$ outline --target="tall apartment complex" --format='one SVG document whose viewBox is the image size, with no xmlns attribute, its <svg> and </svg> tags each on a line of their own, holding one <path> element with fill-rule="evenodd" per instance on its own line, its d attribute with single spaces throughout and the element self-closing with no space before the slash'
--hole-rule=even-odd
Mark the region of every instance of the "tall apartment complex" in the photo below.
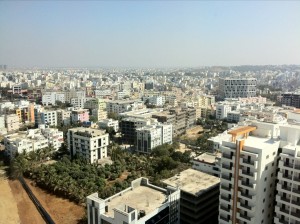
<svg viewBox="0 0 300 224">
<path fill-rule="evenodd" d="M 227 98 L 240 98 L 238 97 L 245 98 L 252 97 L 256 96 L 256 90 L 257 80 L 254 78 L 220 78 L 219 81 L 219 93 L 220 97 L 224 99 Z"/>
<path fill-rule="evenodd" d="M 222 151 L 221 166 L 221 173 L 219 217 L 219 223 L 254 223 L 273 223 L 273 215 L 276 172 L 277 167 L 276 162 L 280 142 L 278 138 L 279 130 L 278 126 L 271 124 L 257 122 L 254 126 L 244 126 L 228 132 L 228 140 L 223 140 L 220 150 Z M 251 131 L 252 135 L 248 136 Z"/>
<path fill-rule="evenodd" d="M 280 147 L 282 151 L 279 158 L 280 158 L 278 166 L 279 170 L 278 175 L 277 191 L 276 200 L 277 204 L 275 208 L 275 214 L 274 223 L 278 224 L 283 223 L 292 223 L 290 224 L 300 223 L 300 126 L 292 125 L 294 126 L 280 126 L 280 138 L 281 142 Z"/>
</svg>

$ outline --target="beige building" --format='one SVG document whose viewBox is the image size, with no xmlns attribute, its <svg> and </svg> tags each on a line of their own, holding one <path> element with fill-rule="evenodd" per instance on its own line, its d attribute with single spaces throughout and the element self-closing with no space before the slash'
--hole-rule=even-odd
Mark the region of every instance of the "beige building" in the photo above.
<svg viewBox="0 0 300 224">
<path fill-rule="evenodd" d="M 7 131 L 9 132 L 19 130 L 20 126 L 19 116 L 16 114 L 9 114 L 11 115 L 6 115 L 6 122 L 5 120 Z"/>
</svg>

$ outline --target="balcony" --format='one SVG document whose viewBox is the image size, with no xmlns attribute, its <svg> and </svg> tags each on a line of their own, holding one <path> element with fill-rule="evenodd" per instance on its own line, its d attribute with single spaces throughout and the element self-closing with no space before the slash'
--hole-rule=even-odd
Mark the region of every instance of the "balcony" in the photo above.
<svg viewBox="0 0 300 224">
<path fill-rule="evenodd" d="M 300 219 L 300 213 L 295 212 L 291 212 L 291 215 L 297 218 L 298 219 Z"/>
<path fill-rule="evenodd" d="M 250 178 L 249 177 L 255 180 L 257 179 L 257 172 L 249 172 L 245 170 L 240 170 L 239 172 L 240 176 L 245 176 L 246 178 Z"/>
<path fill-rule="evenodd" d="M 243 197 L 247 199 L 253 200 L 255 197 L 255 196 L 247 194 L 243 192 L 238 192 L 238 196 L 241 197 Z"/>
<path fill-rule="evenodd" d="M 254 161 L 252 160 L 249 161 L 249 160 L 242 158 L 242 163 L 252 165 L 254 165 Z"/>
<path fill-rule="evenodd" d="M 224 179 L 230 181 L 231 181 L 232 178 L 229 176 L 223 175 L 222 173 L 222 179 Z"/>
<path fill-rule="evenodd" d="M 246 204 L 242 202 L 238 202 L 238 207 L 243 210 L 247 210 L 247 212 L 253 213 L 255 211 L 255 207 L 247 205 Z"/>
<path fill-rule="evenodd" d="M 227 201 L 225 202 L 230 202 L 231 198 L 229 197 L 227 197 L 223 195 L 221 195 L 221 199 Z"/>
<path fill-rule="evenodd" d="M 232 156 L 226 153 L 223 153 L 222 158 L 226 158 L 227 159 L 232 160 Z"/>
<path fill-rule="evenodd" d="M 221 189 L 228 191 L 231 191 L 231 188 L 223 185 L 221 185 Z"/>
<path fill-rule="evenodd" d="M 231 171 L 232 169 L 232 167 L 230 165 L 222 164 L 222 168 L 226 169 Z"/>
<path fill-rule="evenodd" d="M 274 223 L 277 224 L 277 223 L 284 224 L 289 224 L 289 222 L 281 218 L 275 217 L 274 219 Z"/>
<path fill-rule="evenodd" d="M 300 201 L 291 200 L 293 201 L 290 202 L 294 205 L 300 206 Z"/>
<path fill-rule="evenodd" d="M 220 216 L 220 219 L 228 223 L 230 219 L 226 217 Z"/>
<path fill-rule="evenodd" d="M 253 184 L 249 182 L 248 184 L 246 181 L 241 181 L 241 185 L 245 186 L 246 187 L 251 188 L 251 189 L 256 187 L 256 184 Z"/>
<path fill-rule="evenodd" d="M 300 189 L 297 189 L 293 188 L 292 192 L 299 194 L 300 194 Z"/>
<path fill-rule="evenodd" d="M 289 210 L 282 208 L 280 208 L 280 211 L 286 214 L 289 214 Z"/>
<path fill-rule="evenodd" d="M 239 212 L 238 217 L 239 217 L 248 221 L 251 221 L 251 217 L 250 217 L 246 215 L 240 214 Z"/>
<path fill-rule="evenodd" d="M 220 207 L 221 210 L 228 212 L 230 212 L 231 209 L 222 205 Z"/>
</svg>

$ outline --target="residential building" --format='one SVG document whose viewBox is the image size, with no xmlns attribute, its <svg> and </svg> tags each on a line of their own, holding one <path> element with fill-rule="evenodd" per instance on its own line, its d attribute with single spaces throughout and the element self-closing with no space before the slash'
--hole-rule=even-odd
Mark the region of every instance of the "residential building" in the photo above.
<svg viewBox="0 0 300 224">
<path fill-rule="evenodd" d="M 255 97 L 256 95 L 256 88 L 257 82 L 256 78 L 219 78 L 219 94 L 222 99 L 229 98 L 237 98 L 241 97 L 242 98 Z"/>
<path fill-rule="evenodd" d="M 220 224 L 227 223 L 272 223 L 273 218 L 274 198 L 276 174 L 276 160 L 280 141 L 278 140 L 279 130 L 278 125 L 259 122 L 253 122 L 252 126 L 241 126 L 228 132 L 229 137 L 229 141 L 224 140 L 220 148 L 222 153 L 221 162 L 221 173 L 219 219 Z"/>
<path fill-rule="evenodd" d="M 157 120 L 149 118 L 139 118 L 125 117 L 127 118 L 123 118 L 120 122 L 120 129 L 123 139 L 124 142 L 128 144 L 135 145 L 136 145 L 136 130 L 145 126 L 157 123 Z"/>
<path fill-rule="evenodd" d="M 145 108 L 145 106 L 143 102 L 141 101 L 131 101 L 133 100 L 127 101 L 122 101 L 118 100 L 120 101 L 113 101 L 107 102 L 107 112 L 110 113 L 114 113 L 118 115 L 118 114 L 123 113 L 128 111 L 132 111 Z"/>
<path fill-rule="evenodd" d="M 151 153 L 152 149 L 163 144 L 167 143 L 171 144 L 172 142 L 172 135 L 173 133 L 172 128 L 172 124 L 157 124 L 155 125 L 149 125 L 136 129 L 136 151 L 143 153 Z"/>
<path fill-rule="evenodd" d="M 42 109 L 39 113 L 38 111 L 40 110 L 36 109 L 35 110 L 35 119 L 36 125 L 45 124 L 49 126 L 57 126 L 57 113 L 56 111 L 44 110 Z"/>
<path fill-rule="evenodd" d="M 70 125 L 71 123 L 71 111 L 65 110 L 57 110 L 57 124 L 58 126 L 63 125 Z"/>
<path fill-rule="evenodd" d="M 193 158 L 191 162 L 192 164 L 192 168 L 211 175 L 218 177 L 220 176 L 221 166 L 221 153 L 217 152 L 215 153 L 204 153 L 200 155 Z"/>
<path fill-rule="evenodd" d="M 296 92 L 294 93 L 285 93 L 281 95 L 281 102 L 283 105 L 297 107 L 295 108 L 300 108 L 300 92 Z"/>
<path fill-rule="evenodd" d="M 98 123 L 100 128 L 105 129 L 109 128 L 113 128 L 115 132 L 118 132 L 119 130 L 119 122 L 118 120 L 108 119 L 102 119 L 104 120 L 100 120 Z"/>
<path fill-rule="evenodd" d="M 104 133 L 104 131 L 96 129 L 87 128 L 80 127 L 78 128 L 69 129 L 68 132 L 68 147 L 70 151 L 71 155 L 73 158 L 76 154 L 81 156 L 87 159 L 90 163 L 94 163 L 98 161 L 100 159 L 106 158 L 107 156 L 107 147 L 109 144 L 109 135 Z"/>
<path fill-rule="evenodd" d="M 4 136 L 4 142 L 7 154 L 12 158 L 16 152 L 20 153 L 24 152 L 36 151 L 52 146 L 57 151 L 61 145 L 63 141 L 63 133 L 57 129 L 50 128 L 46 128 L 42 125 L 37 129 L 30 129 L 27 131 L 21 131 L 10 134 Z"/>
<path fill-rule="evenodd" d="M 180 191 L 174 187 L 170 187 L 166 189 L 150 184 L 148 179 L 142 177 L 131 182 L 131 186 L 128 188 L 106 199 L 99 198 L 98 193 L 91 194 L 87 198 L 87 204 L 88 224 L 153 224 L 166 223 L 179 224 L 179 205 Z"/>
<path fill-rule="evenodd" d="M 280 138 L 281 142 L 280 146 L 281 152 L 279 155 L 279 160 L 278 169 L 279 167 L 278 177 L 276 201 L 275 213 L 274 222 L 272 222 L 276 224 L 285 223 L 289 223 L 293 224 L 300 223 L 300 157 L 300 125 L 284 125 L 280 127 Z"/>
<path fill-rule="evenodd" d="M 61 101 L 59 102 L 65 103 L 66 99 L 65 98 L 65 93 L 63 92 L 46 92 L 42 93 L 42 104 L 47 106 L 50 105 L 56 105 L 57 101 Z"/>
<path fill-rule="evenodd" d="M 166 185 L 171 187 L 180 189 L 180 224 L 198 224 L 217 223 L 219 200 L 219 192 L 220 178 L 195 170 L 191 169 L 187 169 L 172 177 L 168 179 L 161 181 Z"/>
<path fill-rule="evenodd" d="M 20 126 L 19 118 L 17 114 L 9 114 L 11 115 L 6 115 L 5 121 L 6 127 L 8 132 L 15 131 L 19 130 Z"/>
<path fill-rule="evenodd" d="M 71 111 L 71 123 L 79 123 L 77 122 L 83 123 L 81 122 L 89 121 L 89 114 L 87 109 L 75 109 Z"/>
</svg>

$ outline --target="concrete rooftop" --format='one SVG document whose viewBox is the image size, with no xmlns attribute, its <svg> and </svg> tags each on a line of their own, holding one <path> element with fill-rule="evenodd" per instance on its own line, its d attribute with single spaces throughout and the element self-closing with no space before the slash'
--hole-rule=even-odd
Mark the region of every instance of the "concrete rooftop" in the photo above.
<svg viewBox="0 0 300 224">
<path fill-rule="evenodd" d="M 150 213 L 163 204 L 166 200 L 167 195 L 162 192 L 146 186 L 138 186 L 133 189 L 126 192 L 123 195 L 114 197 L 109 200 L 111 201 L 106 201 L 106 205 L 108 206 L 108 212 L 104 214 L 110 217 L 114 217 L 114 211 L 113 209 L 121 207 L 119 206 L 121 205 L 125 205 L 129 206 L 138 210 L 144 210 L 146 213 L 146 215 Z"/>
<path fill-rule="evenodd" d="M 193 196 L 198 196 L 205 192 L 210 188 L 215 186 L 220 183 L 220 178 L 207 174 L 197 170 L 192 169 L 188 169 L 186 170 L 181 172 L 181 173 L 174 176 L 168 179 L 161 181 L 165 184 L 174 187 L 178 187 L 183 191 L 190 194 L 195 195 Z"/>
</svg>

